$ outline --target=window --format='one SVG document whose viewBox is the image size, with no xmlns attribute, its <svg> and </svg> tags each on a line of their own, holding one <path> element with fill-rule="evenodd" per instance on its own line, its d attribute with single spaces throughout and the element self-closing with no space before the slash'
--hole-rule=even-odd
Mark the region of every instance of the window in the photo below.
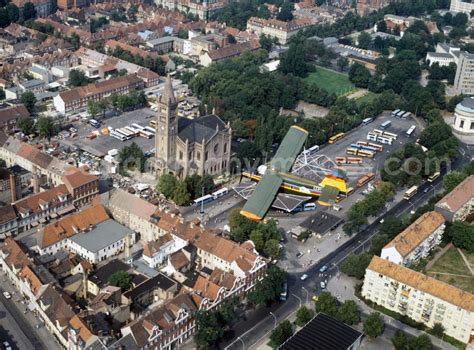
<svg viewBox="0 0 474 350">
<path fill-rule="evenodd" d="M 183 158 L 183 153 L 181 150 L 179 153 L 179 159 L 182 160 Z"/>
<path fill-rule="evenodd" d="M 223 152 L 226 153 L 227 153 L 227 143 L 224 143 L 224 147 Z M 474 122 L 471 124 L 471 130 L 473 128 Z"/>
<path fill-rule="evenodd" d="M 471 130 L 474 130 L 474 122 L 471 122 L 470 127 Z"/>
<path fill-rule="evenodd" d="M 462 120 L 461 119 L 459 126 L 461 128 L 465 127 L 464 126 L 464 122 L 466 121 Z"/>
</svg>

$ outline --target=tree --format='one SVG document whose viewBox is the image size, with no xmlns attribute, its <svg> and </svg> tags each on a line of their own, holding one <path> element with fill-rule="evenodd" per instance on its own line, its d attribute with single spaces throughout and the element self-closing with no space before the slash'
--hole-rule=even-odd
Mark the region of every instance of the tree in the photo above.
<svg viewBox="0 0 474 350">
<path fill-rule="evenodd" d="M 367 88 L 369 81 L 371 77 L 370 72 L 366 67 L 358 63 L 355 63 L 351 65 L 349 72 L 349 77 L 350 81 L 354 83 L 357 87 L 366 88 Z"/>
<path fill-rule="evenodd" d="M 57 127 L 52 118 L 51 117 L 47 117 L 41 116 L 43 117 L 39 117 L 36 124 L 39 135 L 41 138 L 45 138 L 49 140 L 57 131 Z"/>
<path fill-rule="evenodd" d="M 119 287 L 124 291 L 128 290 L 131 287 L 132 277 L 128 272 L 121 270 L 112 274 L 108 279 L 108 283 L 111 285 Z"/>
<path fill-rule="evenodd" d="M 194 336 L 194 340 L 199 347 L 206 347 L 211 345 L 215 343 L 220 339 L 221 339 L 224 333 L 221 323 L 216 312 L 208 311 L 199 311 L 196 316 L 196 332 Z"/>
<path fill-rule="evenodd" d="M 33 118 L 29 117 L 23 117 L 19 118 L 18 123 L 17 121 L 17 126 L 22 133 L 26 135 L 29 135 L 33 133 L 34 129 L 34 122 Z"/>
<path fill-rule="evenodd" d="M 312 319 L 314 314 L 313 310 L 306 308 L 308 307 L 302 306 L 297 310 L 296 317 L 296 322 L 295 322 L 297 325 L 302 327 Z"/>
<path fill-rule="evenodd" d="M 78 69 L 71 69 L 69 73 L 68 84 L 73 87 L 76 87 L 86 85 L 90 82 L 83 71 Z"/>
<path fill-rule="evenodd" d="M 432 334 L 440 338 L 444 335 L 445 330 L 444 326 L 440 323 L 434 323 L 432 330 Z"/>
<path fill-rule="evenodd" d="M 375 338 L 379 336 L 383 333 L 385 325 L 381 316 L 380 313 L 376 312 L 372 312 L 367 318 L 364 323 L 363 326 L 363 330 L 365 334 L 372 338 Z"/>
<path fill-rule="evenodd" d="M 264 246 L 263 251 L 266 256 L 271 258 L 274 259 L 278 258 L 280 256 L 280 252 L 279 241 L 275 239 L 268 239 L 270 240 L 266 241 Z"/>
<path fill-rule="evenodd" d="M 188 191 L 187 190 L 186 184 L 184 181 L 180 181 L 177 185 L 173 196 L 173 200 L 176 204 L 181 206 L 189 203 L 191 197 Z"/>
<path fill-rule="evenodd" d="M 371 38 L 370 34 L 364 31 L 360 33 L 357 40 L 358 40 L 358 45 L 360 48 L 367 49 L 370 47 L 372 39 Z"/>
<path fill-rule="evenodd" d="M 256 285 L 254 290 L 248 294 L 248 300 L 249 302 L 255 305 L 266 305 L 271 302 L 279 299 L 280 295 L 283 290 L 283 286 L 286 281 L 287 277 L 286 272 L 276 266 L 271 266 L 268 270 L 266 276 L 260 281 Z"/>
<path fill-rule="evenodd" d="M 30 2 L 26 2 L 23 7 L 22 16 L 24 21 L 29 20 L 27 19 L 32 19 L 36 17 L 36 10 L 34 4 Z"/>
<path fill-rule="evenodd" d="M 178 181 L 174 175 L 170 174 L 163 174 L 159 179 L 157 187 L 157 191 L 164 195 L 167 198 L 172 198 L 176 189 L 178 185 Z"/>
<path fill-rule="evenodd" d="M 146 159 L 144 154 L 140 147 L 134 142 L 129 146 L 123 147 L 119 153 L 119 170 L 122 175 L 126 176 L 128 170 L 137 170 L 143 172 L 145 167 L 145 163 Z"/>
<path fill-rule="evenodd" d="M 337 300 L 331 293 L 327 292 L 322 292 L 319 296 L 317 301 L 315 303 L 315 309 L 317 313 L 321 312 L 333 317 L 337 317 L 336 316 L 338 312 L 338 304 Z"/>
<path fill-rule="evenodd" d="M 19 10 L 17 6 L 16 5 L 12 3 L 8 3 L 5 7 L 6 10 L 8 14 L 9 21 L 13 23 L 13 22 L 17 22 L 20 16 Z"/>
<path fill-rule="evenodd" d="M 418 350 L 431 350 L 433 349 L 433 345 L 428 335 L 426 334 L 421 334 L 421 335 L 417 337 L 413 337 L 409 343 L 409 349 Z"/>
<path fill-rule="evenodd" d="M 346 300 L 339 308 L 336 317 L 339 321 L 343 322 L 349 325 L 352 325 L 358 323 L 360 319 L 359 314 L 358 308 L 356 302 L 353 300 Z"/>
<path fill-rule="evenodd" d="M 23 93 L 20 98 L 21 102 L 23 103 L 30 113 L 31 112 L 35 109 L 34 108 L 36 103 L 36 98 L 33 92 L 29 91 L 27 91 Z"/>
<path fill-rule="evenodd" d="M 336 62 L 337 65 L 341 71 L 345 71 L 344 70 L 349 64 L 348 58 L 340 56 Z"/>
<path fill-rule="evenodd" d="M 362 279 L 364 277 L 366 268 L 367 268 L 371 260 L 371 255 L 366 253 L 356 254 L 352 253 L 345 259 L 341 265 L 341 272 L 342 272 L 349 276 L 354 277 L 358 279 Z"/>
<path fill-rule="evenodd" d="M 270 337 L 270 341 L 273 348 L 277 348 L 293 335 L 293 327 L 290 321 L 288 320 L 284 320 L 277 326 L 271 334 Z"/>
<path fill-rule="evenodd" d="M 80 38 L 78 34 L 74 33 L 73 32 L 69 38 L 69 42 L 73 45 L 73 47 L 76 51 L 81 46 L 80 42 Z"/>
<path fill-rule="evenodd" d="M 99 102 L 95 101 L 89 101 L 87 107 L 88 114 L 93 118 L 95 118 L 101 111 L 100 107 Z"/>
<path fill-rule="evenodd" d="M 273 41 L 271 37 L 266 35 L 262 33 L 259 38 L 260 45 L 262 49 L 269 51 L 271 50 L 273 43 Z"/>
<path fill-rule="evenodd" d="M 257 223 L 248 219 L 240 214 L 241 208 L 235 208 L 230 211 L 228 219 L 231 232 L 232 239 L 238 242 L 243 242 L 249 239 L 250 233 L 257 227 Z"/>
<path fill-rule="evenodd" d="M 406 350 L 408 347 L 408 343 L 409 339 L 407 335 L 403 331 L 399 330 L 397 330 L 395 334 L 391 339 L 391 341 L 395 349 L 396 350 Z"/>
<path fill-rule="evenodd" d="M 470 253 L 474 253 L 474 226 L 467 222 L 461 221 L 454 221 L 448 229 L 448 234 L 452 237 L 452 241 L 455 246 L 462 249 L 466 249 Z"/>
<path fill-rule="evenodd" d="M 450 192 L 458 185 L 467 177 L 467 174 L 457 171 L 451 171 L 444 176 L 443 181 L 443 185 L 446 192 Z"/>
<path fill-rule="evenodd" d="M 291 73 L 295 75 L 300 77 L 304 77 L 308 72 L 308 68 L 305 59 L 305 52 L 303 44 L 297 43 L 292 43 L 287 51 L 282 55 L 278 69 L 284 74 L 288 74 Z"/>
<path fill-rule="evenodd" d="M 287 22 L 292 20 L 293 19 L 293 15 L 292 12 L 294 9 L 294 3 L 292 2 L 284 2 L 280 7 L 279 12 L 277 15 L 277 19 L 283 21 Z"/>
</svg>

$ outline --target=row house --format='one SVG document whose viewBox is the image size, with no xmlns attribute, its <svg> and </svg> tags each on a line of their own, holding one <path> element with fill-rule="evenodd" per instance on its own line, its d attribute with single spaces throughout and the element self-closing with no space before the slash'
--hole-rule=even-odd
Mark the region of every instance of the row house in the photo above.
<svg viewBox="0 0 474 350">
<path fill-rule="evenodd" d="M 20 118 L 27 118 L 31 115 L 23 104 L 19 105 L 11 106 L 6 108 L 0 109 L 0 127 L 6 130 L 10 130 L 15 129 L 17 123 Z"/>
<path fill-rule="evenodd" d="M 445 334 L 464 343 L 471 343 L 474 339 L 474 294 L 459 289 L 443 282 L 382 258 L 374 256 L 366 270 L 362 291 L 363 297 L 390 310 L 394 311 L 426 326 L 432 329 L 437 322 L 443 326 Z"/>
<path fill-rule="evenodd" d="M 397 264 L 408 266 L 426 257 L 434 247 L 438 246 L 441 241 L 445 228 L 445 220 L 443 216 L 437 212 L 433 211 L 424 214 L 398 235 L 381 250 L 381 257 Z"/>
<path fill-rule="evenodd" d="M 30 196 L 13 203 L 12 205 L 18 214 L 18 226 L 19 230 L 23 229 L 27 230 L 40 224 L 44 224 L 51 219 L 64 215 L 74 210 L 73 199 L 66 186 L 64 184 Z"/>
<path fill-rule="evenodd" d="M 436 203 L 435 210 L 443 215 L 447 221 L 451 222 L 456 221 L 463 221 L 474 212 L 474 175 L 471 175 L 464 180 L 449 193 Z"/>
<path fill-rule="evenodd" d="M 82 108 L 87 106 L 88 102 L 93 101 L 98 101 L 113 94 L 124 95 L 136 90 L 140 90 L 144 88 L 144 82 L 134 74 L 129 74 L 131 75 L 122 76 L 76 88 L 59 93 L 53 100 L 56 110 L 62 113 L 65 113 Z"/>
<path fill-rule="evenodd" d="M 77 207 L 82 206 L 91 202 L 93 198 L 99 194 L 99 180 L 98 176 L 92 175 L 88 173 L 83 169 L 79 169 L 74 167 L 67 170 L 66 174 L 63 176 L 62 180 L 71 194 L 73 198 L 73 204 Z"/>
<path fill-rule="evenodd" d="M 71 237 L 74 235 L 87 230 L 104 221 L 110 218 L 102 205 L 95 205 L 81 211 L 64 217 L 53 223 L 47 225 L 39 231 L 41 239 L 38 242 L 38 251 L 40 255 L 48 254 L 52 255 L 56 254 L 59 250 L 66 248 L 67 238 Z"/>
<path fill-rule="evenodd" d="M 239 56 L 244 52 L 247 51 L 253 52 L 261 48 L 258 40 L 252 40 L 247 42 L 234 44 L 224 47 L 217 48 L 217 49 L 206 52 L 199 57 L 201 65 L 206 67 L 213 63 L 232 58 Z"/>
<path fill-rule="evenodd" d="M 275 19 L 266 19 L 255 17 L 250 17 L 247 21 L 247 31 L 254 33 L 259 36 L 262 34 L 275 38 L 279 41 L 280 44 L 284 45 L 288 43 L 291 37 L 295 35 L 301 30 L 308 27 L 313 25 L 313 23 L 310 19 L 306 18 L 299 18 L 288 22 L 282 21 Z"/>
</svg>

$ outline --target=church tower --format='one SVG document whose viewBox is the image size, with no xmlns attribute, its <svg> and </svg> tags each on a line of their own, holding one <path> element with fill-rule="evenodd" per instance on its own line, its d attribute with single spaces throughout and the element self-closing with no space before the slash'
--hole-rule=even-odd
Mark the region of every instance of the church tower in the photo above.
<svg viewBox="0 0 474 350">
<path fill-rule="evenodd" d="M 156 127 L 155 146 L 155 156 L 160 163 L 157 170 L 161 174 L 174 173 L 176 176 L 176 164 L 175 160 L 176 154 L 176 145 L 178 129 L 177 104 L 173 89 L 170 75 L 168 75 L 166 81 L 163 94 L 160 98 L 158 104 L 158 111 Z"/>
</svg>

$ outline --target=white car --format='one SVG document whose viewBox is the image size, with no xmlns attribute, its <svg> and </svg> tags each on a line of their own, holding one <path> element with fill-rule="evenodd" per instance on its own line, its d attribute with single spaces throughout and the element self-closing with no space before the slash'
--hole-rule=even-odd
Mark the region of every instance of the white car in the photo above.
<svg viewBox="0 0 474 350">
<path fill-rule="evenodd" d="M 305 280 L 309 277 L 308 276 L 307 274 L 303 274 L 300 278 L 303 282 Z"/>
<path fill-rule="evenodd" d="M 6 299 L 10 299 L 11 298 L 11 294 L 10 293 L 5 291 L 4 293 L 3 291 L 3 295 Z"/>
<path fill-rule="evenodd" d="M 9 343 L 10 342 L 4 341 L 3 344 L 4 349 L 7 350 L 12 350 L 12 348 Z"/>
</svg>

